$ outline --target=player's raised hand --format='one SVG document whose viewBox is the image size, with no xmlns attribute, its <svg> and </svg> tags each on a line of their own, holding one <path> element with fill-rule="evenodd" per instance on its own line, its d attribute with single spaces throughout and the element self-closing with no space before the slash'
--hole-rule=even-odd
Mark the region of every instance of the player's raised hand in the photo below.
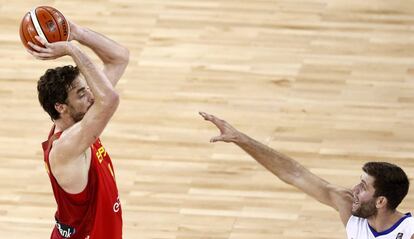
<svg viewBox="0 0 414 239">
<path fill-rule="evenodd" d="M 70 52 L 70 45 L 71 43 L 67 41 L 62 41 L 51 43 L 49 43 L 44 39 L 38 36 L 35 36 L 36 40 L 40 42 L 44 47 L 38 46 L 31 42 L 28 42 L 28 44 L 33 50 L 27 49 L 28 52 L 36 58 L 42 60 L 49 60 L 58 58 L 69 54 Z"/>
<path fill-rule="evenodd" d="M 199 113 L 204 119 L 213 123 L 220 131 L 220 135 L 212 138 L 211 137 L 210 142 L 215 142 L 219 141 L 228 142 L 236 142 L 241 134 L 241 133 L 228 123 L 225 121 L 213 115 L 208 114 L 204 112 L 199 112 Z"/>
</svg>

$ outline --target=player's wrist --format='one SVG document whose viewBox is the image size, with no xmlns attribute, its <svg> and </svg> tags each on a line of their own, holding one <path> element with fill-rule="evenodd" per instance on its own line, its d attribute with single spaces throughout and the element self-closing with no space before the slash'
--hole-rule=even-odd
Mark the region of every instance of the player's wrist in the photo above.
<svg viewBox="0 0 414 239">
<path fill-rule="evenodd" d="M 70 42 L 67 42 L 65 47 L 65 51 L 66 55 L 68 55 L 72 57 L 74 56 L 77 49 L 78 49 L 76 45 Z"/>
<path fill-rule="evenodd" d="M 90 29 L 83 27 L 77 26 L 76 29 L 76 40 L 81 44 L 90 47 Z"/>
<path fill-rule="evenodd" d="M 236 131 L 234 134 L 233 141 L 234 143 L 239 144 L 245 144 L 249 142 L 249 137 L 243 133 L 239 131 Z"/>
<path fill-rule="evenodd" d="M 79 41 L 79 40 L 81 36 L 81 29 L 82 31 L 81 27 L 71 22 L 69 23 L 70 27 L 70 35 L 68 41 L 70 41 L 74 40 Z"/>
</svg>

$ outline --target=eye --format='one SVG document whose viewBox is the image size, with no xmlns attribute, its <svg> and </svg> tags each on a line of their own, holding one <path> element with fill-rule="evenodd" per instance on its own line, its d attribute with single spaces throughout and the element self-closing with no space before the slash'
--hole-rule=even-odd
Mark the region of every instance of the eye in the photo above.
<svg viewBox="0 0 414 239">
<path fill-rule="evenodd" d="M 363 183 L 361 182 L 356 186 L 360 189 L 365 189 L 365 187 Z"/>
<path fill-rule="evenodd" d="M 81 98 L 85 96 L 86 95 L 86 91 L 84 90 L 80 91 L 78 94 L 79 98 Z"/>
</svg>

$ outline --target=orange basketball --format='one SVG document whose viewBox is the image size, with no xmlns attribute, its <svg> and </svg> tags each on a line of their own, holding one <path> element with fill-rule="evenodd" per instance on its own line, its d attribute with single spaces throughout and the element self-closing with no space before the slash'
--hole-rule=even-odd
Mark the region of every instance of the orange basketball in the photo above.
<svg viewBox="0 0 414 239">
<path fill-rule="evenodd" d="M 37 45 L 44 46 L 34 38 L 37 35 L 44 39 L 48 42 L 66 41 L 69 37 L 70 31 L 69 25 L 63 14 L 56 9 L 52 7 L 48 6 L 39 6 L 28 12 L 24 16 L 21 22 L 20 27 L 20 37 L 22 42 L 26 48 L 31 49 L 31 47 L 26 43 L 29 41 Z"/>
</svg>

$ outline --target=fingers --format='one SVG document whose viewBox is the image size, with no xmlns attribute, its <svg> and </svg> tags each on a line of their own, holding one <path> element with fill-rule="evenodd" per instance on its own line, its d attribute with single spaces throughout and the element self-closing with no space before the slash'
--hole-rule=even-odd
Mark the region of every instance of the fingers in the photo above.
<svg viewBox="0 0 414 239">
<path fill-rule="evenodd" d="M 207 114 L 204 112 L 199 112 L 200 115 L 206 120 L 207 120 Z"/>
<path fill-rule="evenodd" d="M 235 140 L 237 132 L 234 128 L 225 121 L 218 118 L 213 115 L 208 114 L 204 112 L 199 112 L 199 113 L 204 119 L 213 123 L 220 131 L 220 135 L 211 138 L 210 141 L 212 143 L 219 141 L 228 142 L 235 142 Z"/>
<path fill-rule="evenodd" d="M 48 47 L 49 43 L 44 39 L 38 36 L 35 36 L 35 39 L 40 42 L 43 46 Z"/>
<path fill-rule="evenodd" d="M 200 115 L 206 120 L 211 122 L 220 130 L 221 134 L 221 135 L 211 138 L 210 141 L 212 143 L 219 141 L 225 141 L 225 135 L 223 135 L 224 131 L 223 121 L 224 123 L 224 121 L 218 118 L 213 115 L 208 114 L 204 112 L 199 112 Z"/>
<path fill-rule="evenodd" d="M 28 46 L 32 49 L 28 49 L 28 52 L 36 58 L 38 59 L 45 60 L 55 59 L 65 55 L 67 54 L 68 42 L 62 41 L 51 43 L 49 43 L 45 40 L 37 36 L 36 35 L 36 40 L 40 42 L 40 43 L 44 45 L 44 47 L 41 45 L 37 45 L 32 42 L 27 42 Z"/>
<path fill-rule="evenodd" d="M 210 139 L 210 143 L 213 143 L 219 141 L 225 141 L 222 139 L 224 139 L 222 135 L 218 136 L 217 136 Z"/>
<path fill-rule="evenodd" d="M 42 60 L 55 59 L 48 53 L 42 53 L 38 52 L 28 49 L 27 48 L 27 52 L 34 56 L 37 59 Z"/>
<path fill-rule="evenodd" d="M 52 51 L 51 49 L 43 47 L 41 47 L 37 45 L 32 43 L 33 42 L 28 42 L 28 45 L 37 52 L 42 53 L 51 53 Z"/>
<path fill-rule="evenodd" d="M 226 121 L 220 119 L 213 115 L 208 114 L 204 112 L 199 112 L 200 115 L 206 120 L 212 122 L 215 126 L 219 128 L 222 133 L 223 133 L 224 128 L 227 123 Z"/>
<path fill-rule="evenodd" d="M 219 120 L 221 120 L 213 115 L 209 114 L 208 114 L 204 112 L 199 112 L 199 113 L 205 120 L 210 121 L 214 123 L 218 121 Z"/>
</svg>

